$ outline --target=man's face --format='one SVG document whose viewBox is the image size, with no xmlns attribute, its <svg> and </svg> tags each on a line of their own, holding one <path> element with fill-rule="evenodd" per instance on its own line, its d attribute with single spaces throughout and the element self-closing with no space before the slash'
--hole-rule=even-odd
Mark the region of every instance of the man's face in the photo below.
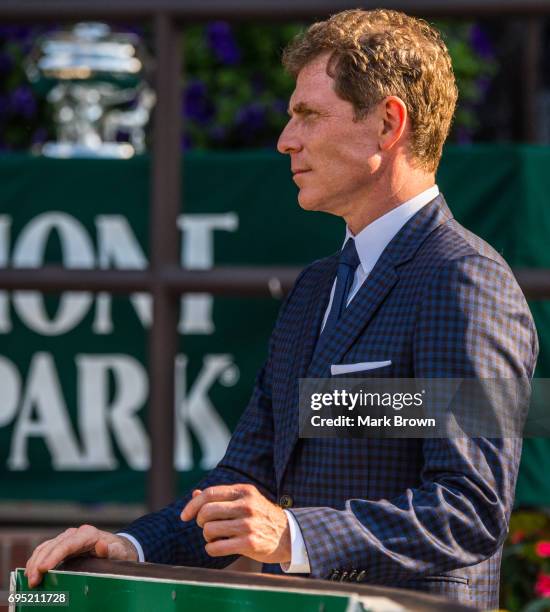
<svg viewBox="0 0 550 612">
<path fill-rule="evenodd" d="M 293 179 L 300 189 L 298 199 L 300 206 L 307 210 L 320 210 L 341 216 L 348 214 L 353 206 L 365 201 L 380 169 L 381 159 L 378 143 L 380 123 L 377 114 L 372 112 L 362 120 L 354 120 L 353 104 L 338 97 L 333 88 L 335 82 L 326 72 L 328 53 L 313 60 L 300 71 L 289 105 L 290 120 L 279 137 L 278 152 L 290 154 Z"/>
</svg>

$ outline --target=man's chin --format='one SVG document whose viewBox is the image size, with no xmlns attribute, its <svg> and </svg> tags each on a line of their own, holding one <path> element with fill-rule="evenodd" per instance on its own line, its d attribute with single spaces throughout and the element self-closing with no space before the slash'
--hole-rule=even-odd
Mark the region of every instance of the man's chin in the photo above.
<svg viewBox="0 0 550 612">
<path fill-rule="evenodd" d="M 319 198 L 312 197 L 312 195 L 305 193 L 301 189 L 298 194 L 298 202 L 300 207 L 305 210 L 312 211 L 316 211 L 321 209 L 321 202 Z"/>
</svg>

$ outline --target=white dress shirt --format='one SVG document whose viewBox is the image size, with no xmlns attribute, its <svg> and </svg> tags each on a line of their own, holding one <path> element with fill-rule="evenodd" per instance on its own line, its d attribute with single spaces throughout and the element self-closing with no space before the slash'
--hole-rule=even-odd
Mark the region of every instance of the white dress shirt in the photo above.
<svg viewBox="0 0 550 612">
<path fill-rule="evenodd" d="M 438 186 L 434 185 L 370 223 L 354 237 L 351 231 L 346 226 L 346 234 L 342 249 L 350 237 L 354 238 L 360 262 L 356 270 L 353 283 L 347 301 L 348 306 L 370 273 L 388 244 L 403 226 L 422 208 L 439 194 Z M 281 564 L 281 568 L 288 573 L 310 573 L 310 567 L 306 547 L 298 523 L 290 511 L 285 510 L 289 524 L 291 539 L 291 563 Z M 336 283 L 335 279 L 332 287 L 329 302 L 323 320 L 321 331 L 324 329 L 332 304 Z"/>
<path fill-rule="evenodd" d="M 354 237 L 360 262 L 357 268 L 347 302 L 347 306 L 355 296 L 375 265 L 385 248 L 402 227 L 422 208 L 439 194 L 438 186 L 434 185 L 380 217 L 367 226 L 356 236 L 347 228 L 343 246 L 350 237 Z M 310 566 L 306 548 L 300 528 L 296 520 L 290 511 L 284 510 L 288 519 L 291 541 L 291 563 L 281 564 L 283 571 L 289 573 L 310 573 Z M 126 538 L 136 547 L 140 563 L 145 560 L 142 546 L 132 535 L 124 533 L 116 534 Z M 336 283 L 336 278 L 332 287 L 329 301 L 322 324 L 322 330 L 326 323 L 332 304 Z"/>
</svg>

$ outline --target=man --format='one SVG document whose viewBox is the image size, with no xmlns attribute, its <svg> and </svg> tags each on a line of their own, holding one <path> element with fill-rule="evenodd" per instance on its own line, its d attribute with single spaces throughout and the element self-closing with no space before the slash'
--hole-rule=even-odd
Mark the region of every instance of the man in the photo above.
<svg viewBox="0 0 550 612">
<path fill-rule="evenodd" d="M 331 366 L 356 364 L 383 378 L 532 378 L 538 349 L 535 329 L 526 303 L 507 264 L 487 244 L 461 227 L 453 218 L 435 184 L 435 173 L 455 108 L 457 92 L 448 52 L 437 32 L 426 23 L 392 10 L 351 10 L 314 25 L 286 49 L 283 63 L 298 78 L 289 105 L 290 119 L 279 140 L 278 149 L 290 157 L 300 205 L 306 210 L 320 210 L 343 217 L 347 226 L 343 251 L 309 266 L 300 275 L 282 307 L 270 342 L 268 359 L 257 378 L 252 397 L 234 433 L 225 457 L 191 494 L 160 511 L 138 519 L 118 536 L 83 525 L 37 547 L 26 567 L 31 584 L 68 555 L 91 551 L 97 556 L 193 566 L 224 567 L 241 554 L 264 563 L 266 572 L 290 571 L 317 578 L 360 581 L 425 590 L 486 608 L 497 608 L 500 559 L 512 504 L 521 446 L 518 438 L 382 439 L 298 439 L 298 378 L 331 377 Z"/>
</svg>

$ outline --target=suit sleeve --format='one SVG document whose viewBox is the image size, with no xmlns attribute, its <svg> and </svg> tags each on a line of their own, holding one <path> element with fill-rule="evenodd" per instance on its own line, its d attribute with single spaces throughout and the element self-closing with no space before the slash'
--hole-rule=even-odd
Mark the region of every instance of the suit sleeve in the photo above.
<svg viewBox="0 0 550 612">
<path fill-rule="evenodd" d="M 503 542 L 508 527 L 521 451 L 520 437 L 492 439 L 480 438 L 436 438 L 423 440 L 423 466 L 419 486 L 405 490 L 397 498 L 376 500 L 349 499 L 343 511 L 325 507 L 291 509 L 302 531 L 310 562 L 312 577 L 327 578 L 333 569 L 366 571 L 366 581 L 385 583 L 431 575 L 478 563 L 493 554 Z M 532 377 L 538 350 L 535 328 L 525 300 L 510 270 L 502 264 L 478 255 L 470 255 L 447 263 L 435 274 L 422 299 L 417 319 L 413 348 L 415 377 L 422 378 L 516 378 L 528 380 Z"/>
<path fill-rule="evenodd" d="M 276 489 L 273 456 L 273 423 L 271 403 L 271 380 L 272 374 L 271 359 L 277 324 L 270 340 L 267 360 L 257 375 L 251 398 L 232 436 L 226 452 L 220 463 L 193 488 L 205 489 L 210 486 L 241 483 L 253 484 L 269 499 L 274 501 Z M 183 508 L 192 497 L 189 491 L 185 496 L 157 512 L 147 514 L 119 531 L 134 537 L 141 544 L 146 562 L 217 568 L 224 567 L 235 560 L 238 556 L 210 557 L 205 551 L 206 541 L 195 521 L 183 522 L 180 517 Z M 307 267 L 299 276 L 292 290 L 281 307 L 278 319 L 282 317 L 287 304 L 305 272 Z"/>
</svg>

